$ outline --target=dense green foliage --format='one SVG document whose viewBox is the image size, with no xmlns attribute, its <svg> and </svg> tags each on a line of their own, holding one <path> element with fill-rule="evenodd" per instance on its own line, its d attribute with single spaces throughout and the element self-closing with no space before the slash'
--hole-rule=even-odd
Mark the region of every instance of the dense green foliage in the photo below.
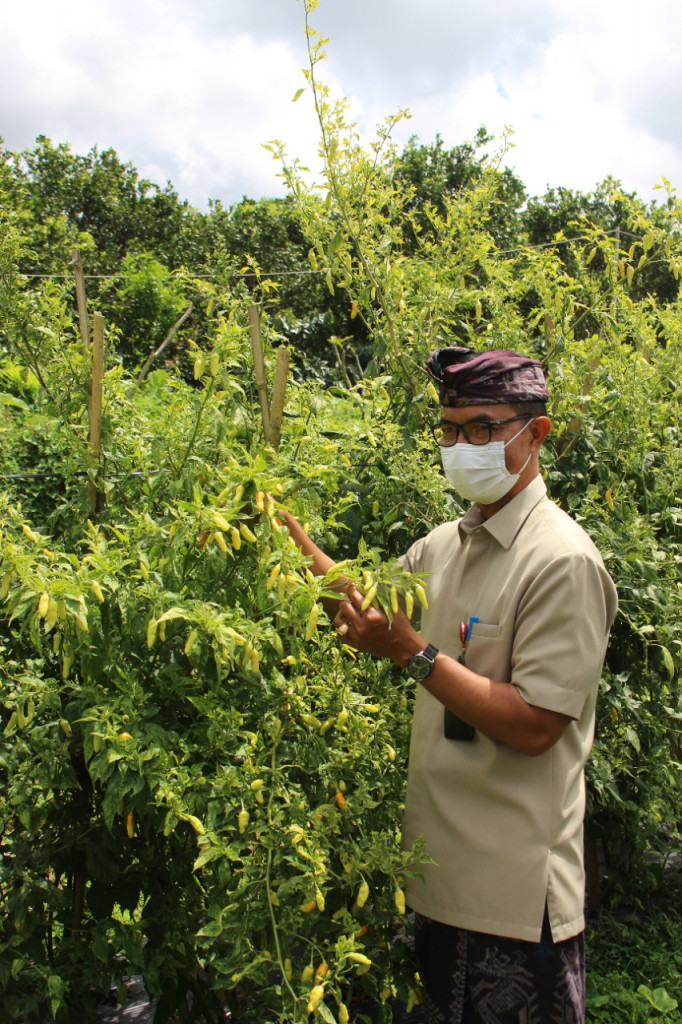
<svg viewBox="0 0 682 1024">
<path fill-rule="evenodd" d="M 390 1019 L 396 1001 L 412 1005 L 418 992 L 397 894 L 423 854 L 398 845 L 412 692 L 398 671 L 341 647 L 317 602 L 329 581 L 313 579 L 277 517 L 276 501 L 286 503 L 349 573 L 410 589 L 391 564 L 411 541 L 459 510 L 443 482 L 427 428 L 436 409 L 422 366 L 431 348 L 449 342 L 520 349 L 541 357 L 551 382 L 553 431 L 543 464 L 551 495 L 581 521 L 600 547 L 619 589 L 621 605 L 604 671 L 594 754 L 589 767 L 589 850 L 595 863 L 590 896 L 608 906 L 649 904 L 665 883 L 667 860 L 680 845 L 680 539 L 681 214 L 673 192 L 651 209 L 607 181 L 590 197 L 558 190 L 524 205 L 523 185 L 485 154 L 486 134 L 447 153 L 441 141 L 394 150 L 389 118 L 367 150 L 345 109 L 316 78 L 324 43 L 310 30 L 310 84 L 320 121 L 324 177 L 312 184 L 279 143 L 270 144 L 289 185 L 289 198 L 193 211 L 174 192 L 143 181 L 111 151 L 80 157 L 41 138 L 32 152 L 0 159 L 0 412 L 3 458 L 0 588 L 0 776 L 4 794 L 0 809 L 0 1019 L 70 1020 L 131 969 L 142 973 L 162 1021 L 184 1004 L 187 991 L 208 1021 L 229 1005 L 236 1021 L 326 1019 Z M 638 968 L 626 999 L 597 929 L 591 941 L 601 972 L 589 992 L 594 1020 L 646 1020 L 673 1011 L 674 973 L 654 958 Z M 77 247 L 88 270 L 112 276 L 86 281 L 90 305 L 106 315 L 107 358 L 101 454 L 95 459 L 87 446 L 90 354 L 81 343 L 68 265 Z M 259 300 L 270 376 L 277 346 L 289 343 L 294 358 L 280 447 L 265 446 L 249 346 L 248 305 Z M 150 373 L 137 380 L 141 364 L 159 348 Z"/>
<path fill-rule="evenodd" d="M 602 912 L 589 923 L 586 937 L 587 975 L 587 1020 L 594 1024 L 612 1024 L 617 1021 L 639 1024 L 649 1021 L 664 1021 L 675 1024 L 682 1020 L 682 908 L 679 873 L 669 872 L 666 880 L 655 897 L 643 902 L 634 898 L 616 912 Z"/>
</svg>

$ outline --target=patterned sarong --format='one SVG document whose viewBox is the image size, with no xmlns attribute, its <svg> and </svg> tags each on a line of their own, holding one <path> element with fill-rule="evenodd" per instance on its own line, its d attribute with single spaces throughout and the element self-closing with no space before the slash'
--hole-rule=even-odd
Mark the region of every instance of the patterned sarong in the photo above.
<svg viewBox="0 0 682 1024">
<path fill-rule="evenodd" d="M 564 941 L 553 943 L 546 913 L 540 942 L 536 943 L 473 932 L 446 925 L 415 914 L 415 949 L 425 996 L 423 1024 L 585 1024 L 584 933 Z"/>
</svg>

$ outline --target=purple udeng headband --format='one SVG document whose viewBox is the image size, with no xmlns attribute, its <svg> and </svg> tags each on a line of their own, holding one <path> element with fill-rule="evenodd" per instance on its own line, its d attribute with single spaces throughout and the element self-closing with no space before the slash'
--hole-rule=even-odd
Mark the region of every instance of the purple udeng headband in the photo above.
<svg viewBox="0 0 682 1024">
<path fill-rule="evenodd" d="M 547 402 L 549 395 L 543 371 L 539 361 L 509 350 L 490 350 L 478 353 L 472 349 L 449 347 L 434 351 L 427 360 L 426 369 L 433 379 L 438 382 L 440 403 L 445 406 L 463 406 L 477 404 L 512 404 L 522 402 Z"/>
</svg>

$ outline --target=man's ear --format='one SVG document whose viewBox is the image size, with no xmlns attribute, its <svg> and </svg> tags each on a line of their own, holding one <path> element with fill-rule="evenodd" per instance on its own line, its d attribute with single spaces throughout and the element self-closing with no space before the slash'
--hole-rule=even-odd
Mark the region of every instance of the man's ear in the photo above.
<svg viewBox="0 0 682 1024">
<path fill-rule="evenodd" d="M 551 429 L 551 420 L 546 416 L 539 416 L 534 418 L 530 426 L 531 434 L 534 440 L 538 442 L 538 447 L 542 444 L 549 433 Z"/>
</svg>

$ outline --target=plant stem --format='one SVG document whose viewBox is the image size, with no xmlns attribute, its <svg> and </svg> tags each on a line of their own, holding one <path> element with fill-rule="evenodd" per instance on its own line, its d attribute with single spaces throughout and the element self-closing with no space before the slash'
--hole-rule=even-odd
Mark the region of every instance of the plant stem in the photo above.
<svg viewBox="0 0 682 1024">
<path fill-rule="evenodd" d="M 331 193 L 337 205 L 342 222 L 347 232 L 358 259 L 374 291 L 384 315 L 391 349 L 415 397 L 418 393 L 418 389 L 397 343 L 395 321 L 389 309 L 384 291 L 371 265 L 361 243 L 360 235 L 355 231 L 342 194 L 334 168 L 328 131 L 324 119 L 315 72 L 316 61 L 311 50 L 310 40 L 309 12 L 306 6 L 305 19 L 306 34 L 308 41 L 308 53 L 310 68 L 310 80 L 316 113 L 320 127 L 325 164 Z"/>
<path fill-rule="evenodd" d="M 193 432 L 184 455 L 178 467 L 177 472 L 178 476 L 182 472 L 191 452 L 199 431 L 202 417 L 215 386 L 216 378 L 212 377 L 209 382 L 208 386 L 205 390 L 203 400 L 198 412 Z"/>
<path fill-rule="evenodd" d="M 270 845 L 268 849 L 265 879 L 266 893 L 276 955 L 284 983 L 290 994 L 294 1003 L 294 1013 L 298 998 L 290 983 L 285 970 L 279 938 L 279 933 L 273 905 L 271 898 L 272 891 L 270 886 L 272 863 L 272 849 Z M 274 796 L 274 789 L 272 783 L 275 777 L 277 762 L 277 749 L 286 729 L 283 725 L 274 743 L 271 754 L 271 782 L 267 805 L 267 815 L 268 827 L 272 824 L 271 815 L 272 803 Z"/>
</svg>

